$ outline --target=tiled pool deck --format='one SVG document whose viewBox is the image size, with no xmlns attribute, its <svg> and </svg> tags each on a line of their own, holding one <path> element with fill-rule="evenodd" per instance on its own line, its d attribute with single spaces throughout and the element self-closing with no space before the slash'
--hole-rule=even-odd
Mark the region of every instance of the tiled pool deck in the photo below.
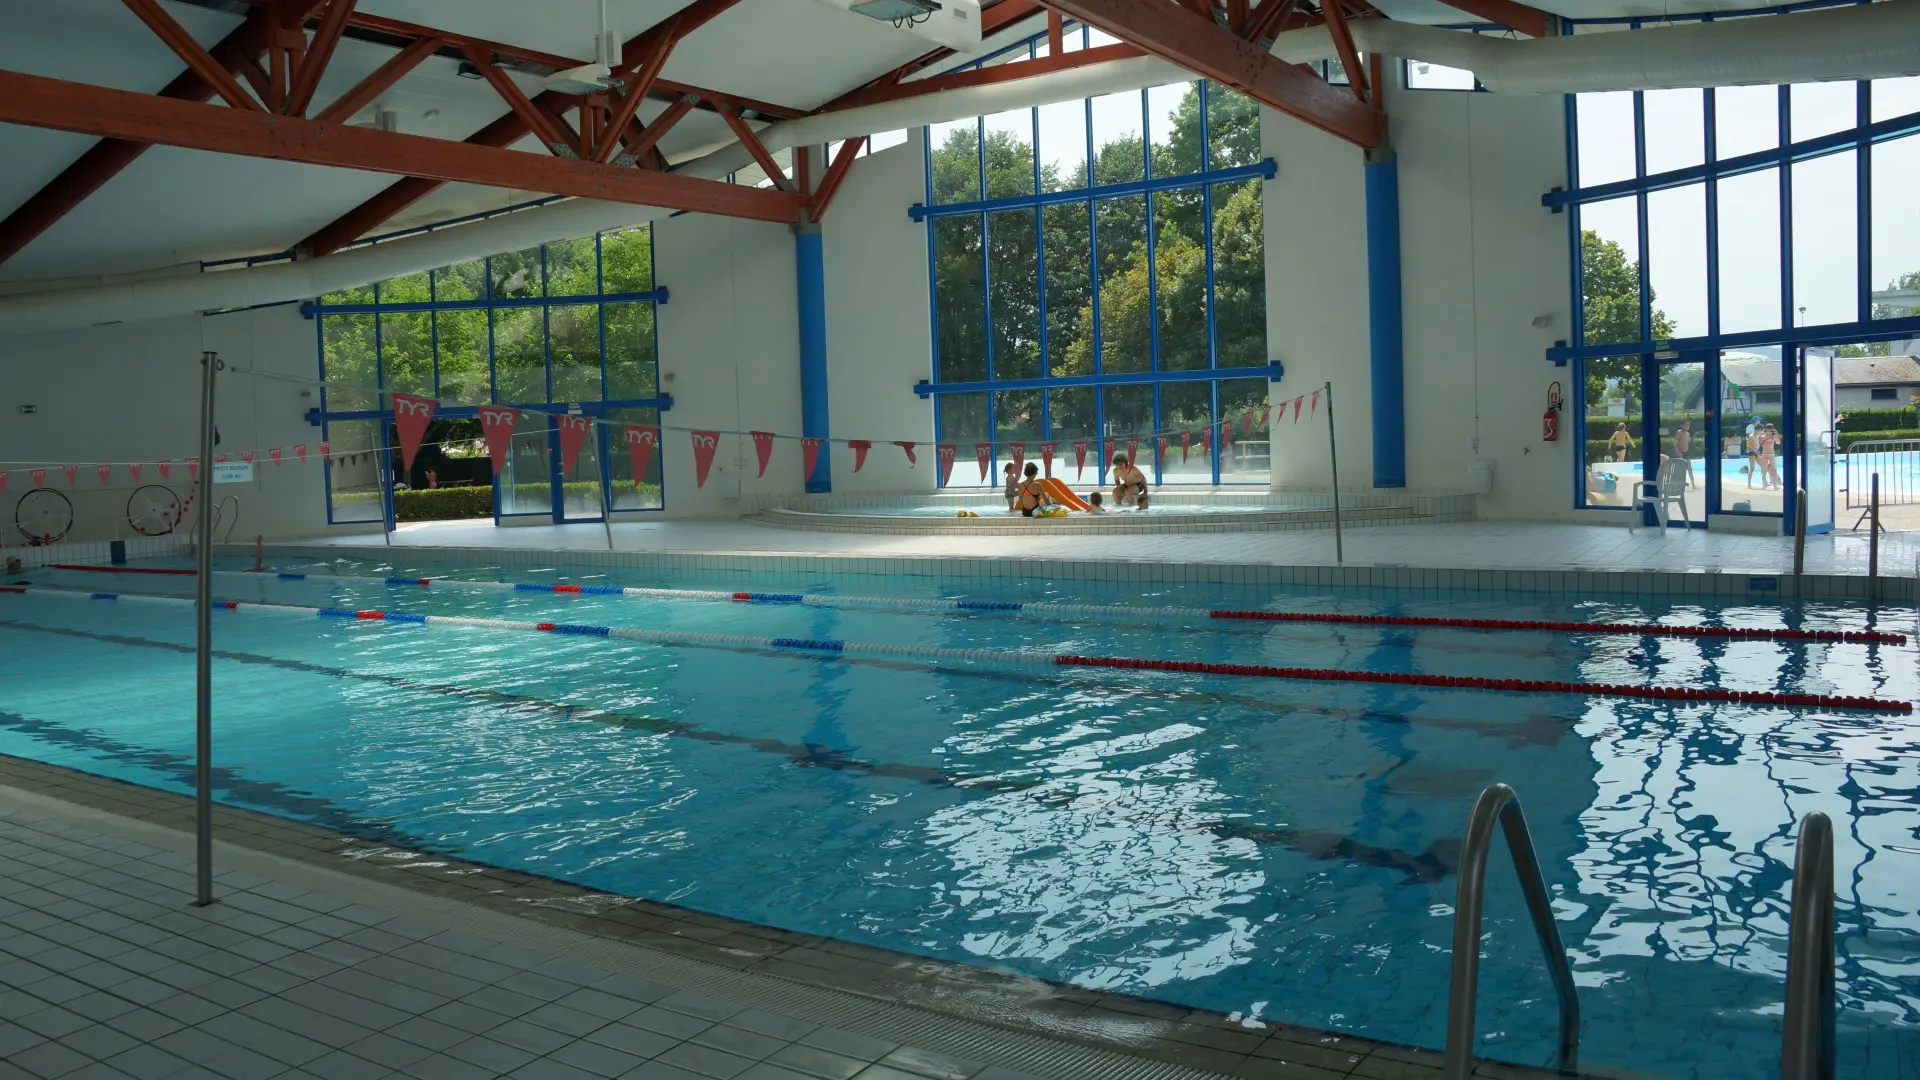
<svg viewBox="0 0 1920 1080">
<path fill-rule="evenodd" d="M 1438 1076 L 1438 1054 L 1056 985 L 723 919 L 668 905 L 600 894 L 552 880 L 400 849 L 245 810 L 216 808 L 216 905 L 192 907 L 191 801 L 184 797 L 0 756 L 0 1080 L 221 1077 L 227 1080 L 497 1077 L 531 1080 L 955 1080 L 1203 1080 L 1224 1075 L 1259 1080 L 1429 1080 Z M 1477 1076 L 1529 1080 L 1548 1074 L 1482 1062 Z"/>
<path fill-rule="evenodd" d="M 918 574 L 956 578 L 1075 579 L 1575 592 L 1585 595 L 1776 597 L 1792 594 L 1792 544 L 1788 538 L 1641 529 L 1596 525 L 1471 522 L 1382 526 L 1347 531 L 1344 563 L 1336 565 L 1332 532 L 1306 531 L 1046 537 L 869 534 L 775 530 L 735 521 L 668 521 L 614 524 L 612 552 L 601 524 L 499 528 L 482 521 L 406 524 L 391 537 L 392 556 L 379 535 L 339 535 L 268 545 L 269 553 L 346 555 L 485 565 L 549 565 L 566 562 L 637 569 Z M 1845 533 L 1809 538 L 1802 592 L 1806 597 L 1866 597 L 1869 544 L 1863 534 Z M 1920 532 L 1884 536 L 1880 552 L 1880 597 L 1910 603 L 1920 562 Z M 227 549 L 251 553 L 251 544 Z"/>
</svg>

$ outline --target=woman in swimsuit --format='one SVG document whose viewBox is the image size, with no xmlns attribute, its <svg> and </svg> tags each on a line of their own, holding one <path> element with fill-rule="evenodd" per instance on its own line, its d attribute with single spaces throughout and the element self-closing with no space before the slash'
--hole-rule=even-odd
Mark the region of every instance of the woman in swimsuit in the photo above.
<svg viewBox="0 0 1920 1080">
<path fill-rule="evenodd" d="M 1022 516 L 1033 517 L 1042 506 L 1050 505 L 1052 501 L 1043 482 L 1038 479 L 1039 467 L 1029 461 L 1025 468 L 1025 480 L 1017 485 L 1017 506 Z"/>
</svg>

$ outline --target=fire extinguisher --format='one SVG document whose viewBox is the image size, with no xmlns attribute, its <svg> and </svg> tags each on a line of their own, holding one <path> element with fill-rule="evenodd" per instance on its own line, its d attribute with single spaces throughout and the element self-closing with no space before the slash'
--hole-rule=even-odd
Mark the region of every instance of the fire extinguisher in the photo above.
<svg viewBox="0 0 1920 1080">
<path fill-rule="evenodd" d="M 1542 440 L 1549 443 L 1557 441 L 1559 426 L 1558 415 L 1562 407 L 1561 384 L 1557 381 L 1550 385 L 1548 396 L 1548 406 L 1543 416 Z"/>
</svg>

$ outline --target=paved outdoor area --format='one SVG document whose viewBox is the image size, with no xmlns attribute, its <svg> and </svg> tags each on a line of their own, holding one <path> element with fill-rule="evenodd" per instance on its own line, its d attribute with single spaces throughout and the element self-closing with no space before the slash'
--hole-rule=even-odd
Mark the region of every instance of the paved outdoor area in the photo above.
<svg viewBox="0 0 1920 1080">
<path fill-rule="evenodd" d="M 714 555 L 737 554 L 1008 557 L 1323 566 L 1336 564 L 1332 531 L 1307 531 L 1030 538 L 1003 536 L 847 534 L 776 529 L 742 522 L 702 520 L 615 524 L 614 545 L 618 550 Z M 1442 569 L 1787 572 L 1793 563 L 1791 539 L 1685 530 L 1627 529 L 1608 525 L 1470 522 L 1357 528 L 1344 532 L 1345 561 L 1348 566 L 1397 566 Z M 606 530 L 599 524 L 497 528 L 489 521 L 403 524 L 390 541 L 402 547 L 492 547 L 551 550 L 607 550 Z M 1808 539 L 1805 569 L 1815 574 L 1866 575 L 1869 558 L 1866 534 L 1847 532 Z M 1911 578 L 1920 559 L 1920 533 L 1890 533 L 1881 539 L 1881 574 Z M 381 540 L 378 534 L 320 537 L 300 543 L 360 547 Z"/>
</svg>

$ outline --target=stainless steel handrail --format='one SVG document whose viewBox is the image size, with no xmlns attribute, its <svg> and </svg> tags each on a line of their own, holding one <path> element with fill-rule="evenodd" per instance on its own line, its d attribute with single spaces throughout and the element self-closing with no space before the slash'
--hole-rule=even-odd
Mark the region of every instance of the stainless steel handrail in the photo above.
<svg viewBox="0 0 1920 1080">
<path fill-rule="evenodd" d="M 228 495 L 217 502 L 213 508 L 212 521 L 209 527 L 209 536 L 221 526 L 228 504 L 232 504 L 233 517 L 226 521 L 227 528 L 226 535 L 217 541 L 209 541 L 223 543 L 229 542 L 238 520 L 240 508 L 240 498 L 236 495 Z M 197 517 L 188 534 L 188 541 L 190 545 L 197 541 L 199 523 Z"/>
<path fill-rule="evenodd" d="M 1814 811 L 1802 817 L 1797 844 L 1791 904 L 1781 1064 L 1781 1080 L 1832 1080 L 1835 1073 L 1835 969 L 1834 852 L 1832 826 L 1826 815 Z"/>
<path fill-rule="evenodd" d="M 1474 1068 L 1475 1014 L 1487 859 L 1496 821 L 1505 834 L 1522 890 L 1558 996 L 1560 1041 L 1558 1066 L 1562 1072 L 1572 1072 L 1578 1063 L 1579 1011 L 1572 971 L 1552 914 L 1551 905 L 1518 798 L 1508 785 L 1495 783 L 1483 791 L 1472 808 L 1460 852 L 1444 1062 L 1442 1080 L 1468 1080 Z"/>
</svg>

